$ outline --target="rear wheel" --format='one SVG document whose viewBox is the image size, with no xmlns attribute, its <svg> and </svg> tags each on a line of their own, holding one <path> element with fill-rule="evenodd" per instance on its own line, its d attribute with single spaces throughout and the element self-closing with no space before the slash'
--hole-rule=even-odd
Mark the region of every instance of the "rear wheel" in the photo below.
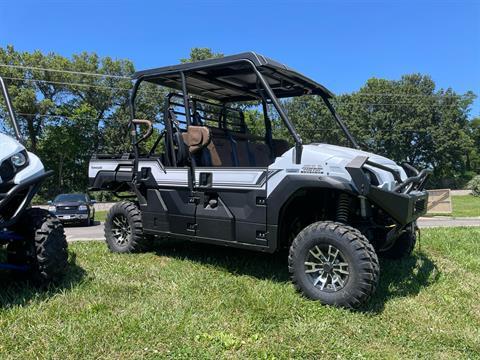
<svg viewBox="0 0 480 360">
<path fill-rule="evenodd" d="M 309 298 L 319 301 L 324 304 L 350 308 L 356 308 L 364 304 L 375 291 L 379 277 L 379 265 L 377 256 L 372 246 L 364 235 L 354 228 L 336 222 L 316 222 L 303 229 L 297 236 L 290 247 L 289 258 L 289 270 L 296 289 Z"/>
<path fill-rule="evenodd" d="M 7 250 L 8 261 L 17 265 L 29 265 L 29 273 L 33 279 L 39 282 L 46 282 L 55 280 L 64 273 L 67 265 L 68 257 L 68 246 L 61 222 L 52 214 L 46 210 L 35 208 L 27 209 L 18 223 L 21 224 L 15 228 L 16 232 L 24 237 L 24 240 L 12 242 L 8 245 Z"/>
<path fill-rule="evenodd" d="M 108 212 L 105 222 L 105 236 L 108 247 L 112 252 L 123 253 L 137 252 L 145 250 L 148 239 L 143 233 L 143 229 L 141 213 L 137 206 L 133 202 L 125 202 L 116 203 Z"/>
</svg>

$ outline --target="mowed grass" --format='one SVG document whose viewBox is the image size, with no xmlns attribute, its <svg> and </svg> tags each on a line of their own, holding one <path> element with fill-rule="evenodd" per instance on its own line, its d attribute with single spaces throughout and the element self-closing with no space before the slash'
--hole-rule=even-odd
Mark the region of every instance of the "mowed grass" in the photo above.
<svg viewBox="0 0 480 360">
<path fill-rule="evenodd" d="M 151 253 L 123 255 L 109 253 L 103 243 L 95 242 L 70 244 L 71 258 L 68 276 L 57 286 L 43 291 L 34 289 L 24 282 L 16 282 L 6 273 L 0 274 L 0 358 L 115 359 L 144 358 L 262 358 L 266 359 L 283 358 L 313 359 L 324 358 L 433 358 L 438 359 L 480 358 L 480 228 L 439 228 L 422 231 L 421 241 L 413 256 L 401 261 L 381 261 L 382 275 L 377 293 L 367 306 L 359 311 L 350 311 L 321 305 L 297 295 L 288 279 L 286 254 L 268 255 L 185 242 L 159 242 Z"/>
<path fill-rule="evenodd" d="M 472 195 L 468 195 L 464 196 L 452 196 L 452 203 L 453 209 L 452 216 L 457 217 L 480 217 L 480 197 L 476 197 Z"/>
<path fill-rule="evenodd" d="M 96 211 L 95 214 L 95 221 L 104 222 L 106 217 L 106 215 L 108 211 L 104 210 L 100 210 L 102 211 Z"/>
</svg>

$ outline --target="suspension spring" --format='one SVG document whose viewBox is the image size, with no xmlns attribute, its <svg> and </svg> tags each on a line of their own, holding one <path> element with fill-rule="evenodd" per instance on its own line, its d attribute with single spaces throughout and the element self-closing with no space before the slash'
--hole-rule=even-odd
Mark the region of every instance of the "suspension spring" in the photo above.
<svg viewBox="0 0 480 360">
<path fill-rule="evenodd" d="M 339 195 L 338 200 L 336 214 L 336 221 L 339 222 L 344 223 L 348 223 L 349 214 L 350 202 L 350 198 L 347 194 L 343 193 Z"/>
</svg>

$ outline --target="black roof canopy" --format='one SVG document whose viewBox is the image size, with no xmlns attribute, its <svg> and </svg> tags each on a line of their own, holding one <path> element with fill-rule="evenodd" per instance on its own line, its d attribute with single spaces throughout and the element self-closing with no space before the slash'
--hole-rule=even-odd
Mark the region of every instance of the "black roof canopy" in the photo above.
<svg viewBox="0 0 480 360">
<path fill-rule="evenodd" d="M 256 100 L 261 99 L 257 87 L 257 77 L 252 67 L 252 63 L 268 83 L 277 98 L 293 97 L 308 94 L 313 94 L 325 96 L 329 98 L 333 96 L 331 92 L 321 85 L 290 68 L 273 60 L 252 52 L 248 52 L 224 57 L 176 65 L 135 72 L 133 79 L 140 79 L 178 90 L 182 90 L 181 71 L 186 75 L 187 91 L 192 94 L 225 102 Z"/>
</svg>

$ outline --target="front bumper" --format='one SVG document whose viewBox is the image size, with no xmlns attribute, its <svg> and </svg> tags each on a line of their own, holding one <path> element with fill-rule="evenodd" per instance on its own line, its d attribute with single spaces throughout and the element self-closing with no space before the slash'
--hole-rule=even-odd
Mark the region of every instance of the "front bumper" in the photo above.
<svg viewBox="0 0 480 360">
<path fill-rule="evenodd" d="M 358 156 L 349 163 L 346 168 L 350 175 L 360 195 L 366 198 L 381 209 L 402 226 L 411 223 L 427 212 L 428 197 L 428 193 L 423 189 L 427 179 L 431 172 L 430 170 L 423 170 L 414 176 L 408 178 L 404 181 L 400 180 L 400 175 L 394 170 L 382 165 L 371 162 L 364 156 Z M 390 191 L 379 188 L 371 184 L 362 167 L 366 164 L 391 172 L 398 183 L 394 190 Z"/>
<path fill-rule="evenodd" d="M 76 214 L 63 214 L 55 213 L 56 216 L 60 221 L 65 222 L 71 222 L 87 220 L 89 218 L 89 214 L 88 213 Z"/>
<path fill-rule="evenodd" d="M 15 223 L 29 205 L 31 200 L 38 190 L 40 186 L 45 179 L 53 174 L 53 171 L 47 171 L 28 180 L 22 183 L 14 185 L 5 192 L 0 192 L 0 226 L 5 228 L 10 226 Z M 10 182 L 5 183 L 7 186 Z"/>
</svg>

